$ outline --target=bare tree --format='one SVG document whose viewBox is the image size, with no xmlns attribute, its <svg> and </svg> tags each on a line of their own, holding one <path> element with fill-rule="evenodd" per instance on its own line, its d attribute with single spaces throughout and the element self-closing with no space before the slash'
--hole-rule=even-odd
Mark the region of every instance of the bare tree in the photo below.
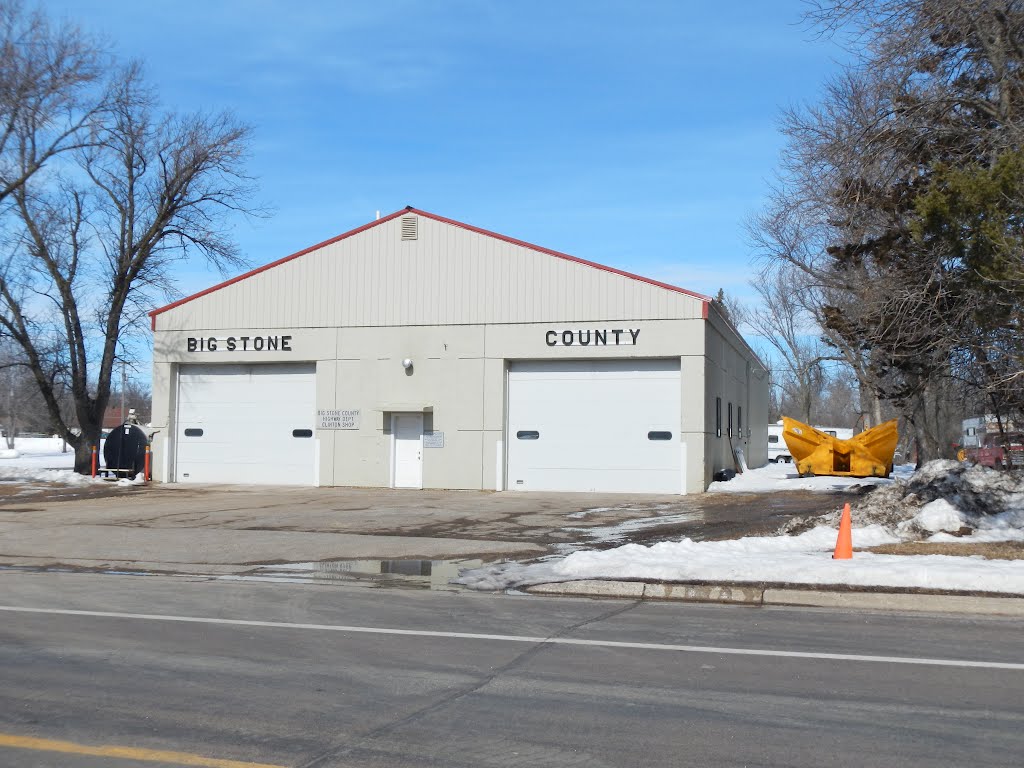
<svg viewBox="0 0 1024 768">
<path fill-rule="evenodd" d="M 995 281 L 985 276 L 997 262 L 992 251 L 970 254 L 941 226 L 922 227 L 927 202 L 942 203 L 940 192 L 951 185 L 950 172 L 990 169 L 1021 146 L 1024 110 L 1024 5 L 1018 0 L 839 0 L 818 3 L 810 17 L 827 32 L 847 32 L 861 59 L 828 84 L 820 103 L 786 113 L 783 126 L 788 142 L 778 186 L 754 229 L 762 254 L 800 269 L 817 286 L 820 303 L 814 311 L 827 338 L 857 374 L 863 394 L 896 404 L 915 432 L 920 462 L 942 454 L 949 447 L 945 436 L 955 415 L 951 406 L 959 385 L 972 379 L 990 388 L 997 370 L 1005 380 L 1023 347 L 1019 330 L 1020 293 L 1006 290 L 1005 272 Z M 977 211 L 991 211 L 982 205 L 961 214 L 959 236 L 978 222 Z M 1006 232 L 1024 210 L 1019 196 L 1007 209 Z M 1000 323 L 978 321 L 995 307 L 1003 307 Z M 930 212 L 946 222 L 949 212 L 934 204 Z"/>
<path fill-rule="evenodd" d="M 773 383 L 781 389 L 780 407 L 785 403 L 797 409 L 793 415 L 810 424 L 814 418 L 818 399 L 827 379 L 825 363 L 832 358 L 820 342 L 820 333 L 813 317 L 803 302 L 806 297 L 803 292 L 806 281 L 798 270 L 789 265 L 771 263 L 765 267 L 759 280 L 751 283 L 760 300 L 756 306 L 743 311 L 743 322 L 749 326 L 773 348 Z"/>
<path fill-rule="evenodd" d="M 115 407 L 123 404 L 122 419 L 126 419 L 130 411 L 134 411 L 136 417 L 140 423 L 145 424 L 151 422 L 152 412 L 152 396 L 150 388 L 135 379 L 127 375 L 121 380 L 111 385 L 110 407 Z"/>
<path fill-rule="evenodd" d="M 105 59 L 100 47 L 72 25 L 54 25 L 40 12 L 27 12 L 18 0 L 0 0 L 0 204 L 50 161 L 62 153 L 80 146 L 86 139 L 85 129 L 100 106 L 94 87 L 101 77 Z"/>
<path fill-rule="evenodd" d="M 243 170 L 251 130 L 228 114 L 163 114 L 136 64 L 112 75 L 104 92 L 102 106 L 88 123 L 88 143 L 68 156 L 75 166 L 32 177 L 12 192 L 14 212 L 8 269 L 0 278 L 0 328 L 21 347 L 59 433 L 75 448 L 77 471 L 88 472 L 91 446 L 97 444 L 103 415 L 109 401 L 114 369 L 127 332 L 138 328 L 155 295 L 171 291 L 170 268 L 197 252 L 218 269 L 243 263 L 225 232 L 227 214 L 246 210 L 252 182 Z M 58 392 L 63 386 L 70 390 L 75 413 L 62 414 Z"/>
<path fill-rule="evenodd" d="M 15 439 L 24 431 L 39 432 L 52 432 L 52 420 L 36 386 L 32 375 L 25 362 L 24 355 L 18 346 L 9 340 L 1 340 L 0 345 L 0 417 L 3 427 L 3 434 L 8 449 L 15 449 Z"/>
<path fill-rule="evenodd" d="M 815 423 L 834 427 L 853 428 L 860 427 L 857 382 L 851 371 L 845 367 L 838 367 L 833 372 L 820 396 Z"/>
</svg>

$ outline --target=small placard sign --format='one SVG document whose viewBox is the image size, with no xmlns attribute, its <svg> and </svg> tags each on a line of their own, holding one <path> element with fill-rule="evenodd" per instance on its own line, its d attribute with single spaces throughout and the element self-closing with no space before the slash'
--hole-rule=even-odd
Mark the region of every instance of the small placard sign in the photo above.
<svg viewBox="0 0 1024 768">
<path fill-rule="evenodd" d="M 430 432 L 424 432 L 423 437 L 423 448 L 444 448 L 444 432 L 440 431 L 434 431 Z"/>
<path fill-rule="evenodd" d="M 341 409 L 322 409 L 317 411 L 317 428 L 327 430 L 356 430 L 360 429 L 361 411 L 358 409 L 347 410 Z"/>
</svg>

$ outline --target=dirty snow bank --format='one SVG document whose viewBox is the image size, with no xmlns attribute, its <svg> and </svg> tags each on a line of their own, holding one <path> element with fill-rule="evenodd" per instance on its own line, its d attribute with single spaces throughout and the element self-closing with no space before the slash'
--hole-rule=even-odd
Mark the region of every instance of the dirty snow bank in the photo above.
<svg viewBox="0 0 1024 768">
<path fill-rule="evenodd" d="M 879 525 L 903 541 L 926 540 L 952 540 L 967 536 L 973 541 L 1024 540 L 1024 471 L 1006 472 L 950 460 L 936 460 L 929 463 L 907 478 L 897 478 L 890 484 L 877 488 L 851 504 L 854 525 Z M 836 510 L 824 515 L 792 519 L 781 529 L 782 534 L 798 533 L 818 526 L 837 526 L 840 512 Z"/>
<path fill-rule="evenodd" d="M 646 546 L 631 544 L 604 551 L 581 551 L 528 564 L 506 563 L 464 572 L 457 582 L 482 590 L 507 589 L 541 583 L 593 579 L 627 579 L 676 582 L 782 583 L 936 589 L 1024 594 L 1024 560 L 1013 561 L 939 555 L 905 556 L 857 552 L 852 560 L 834 561 L 831 557 L 837 539 L 838 511 L 821 516 L 794 520 L 774 536 L 745 538 L 728 541 L 695 542 L 689 539 Z M 971 541 L 1024 540 L 1024 476 L 951 462 L 932 462 L 910 476 L 887 482 L 853 503 L 853 547 L 863 548 L 909 540 L 958 541 L 967 532 Z"/>
</svg>

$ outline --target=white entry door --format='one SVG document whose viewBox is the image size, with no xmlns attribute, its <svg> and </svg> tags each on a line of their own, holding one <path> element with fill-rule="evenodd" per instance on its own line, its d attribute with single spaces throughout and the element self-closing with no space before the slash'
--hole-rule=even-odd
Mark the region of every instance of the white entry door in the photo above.
<svg viewBox="0 0 1024 768">
<path fill-rule="evenodd" d="M 394 413 L 392 417 L 393 451 L 393 488 L 422 488 L 423 413 Z"/>
<path fill-rule="evenodd" d="M 676 494 L 683 492 L 682 452 L 680 438 L 681 414 L 680 360 L 636 360 L 604 361 L 527 361 L 511 363 L 508 375 L 507 484 L 508 490 L 659 493 Z"/>
</svg>

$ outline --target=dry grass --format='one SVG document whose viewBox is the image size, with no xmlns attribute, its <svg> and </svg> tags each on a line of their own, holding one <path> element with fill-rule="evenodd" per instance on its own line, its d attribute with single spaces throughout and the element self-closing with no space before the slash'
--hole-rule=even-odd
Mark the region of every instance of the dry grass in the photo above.
<svg viewBox="0 0 1024 768">
<path fill-rule="evenodd" d="M 883 545 L 861 550 L 881 554 L 910 555 L 928 555 L 981 556 L 987 559 L 1012 560 L 1024 560 L 1024 542 L 1015 541 L 1001 542 L 968 542 L 907 542 Z"/>
</svg>

